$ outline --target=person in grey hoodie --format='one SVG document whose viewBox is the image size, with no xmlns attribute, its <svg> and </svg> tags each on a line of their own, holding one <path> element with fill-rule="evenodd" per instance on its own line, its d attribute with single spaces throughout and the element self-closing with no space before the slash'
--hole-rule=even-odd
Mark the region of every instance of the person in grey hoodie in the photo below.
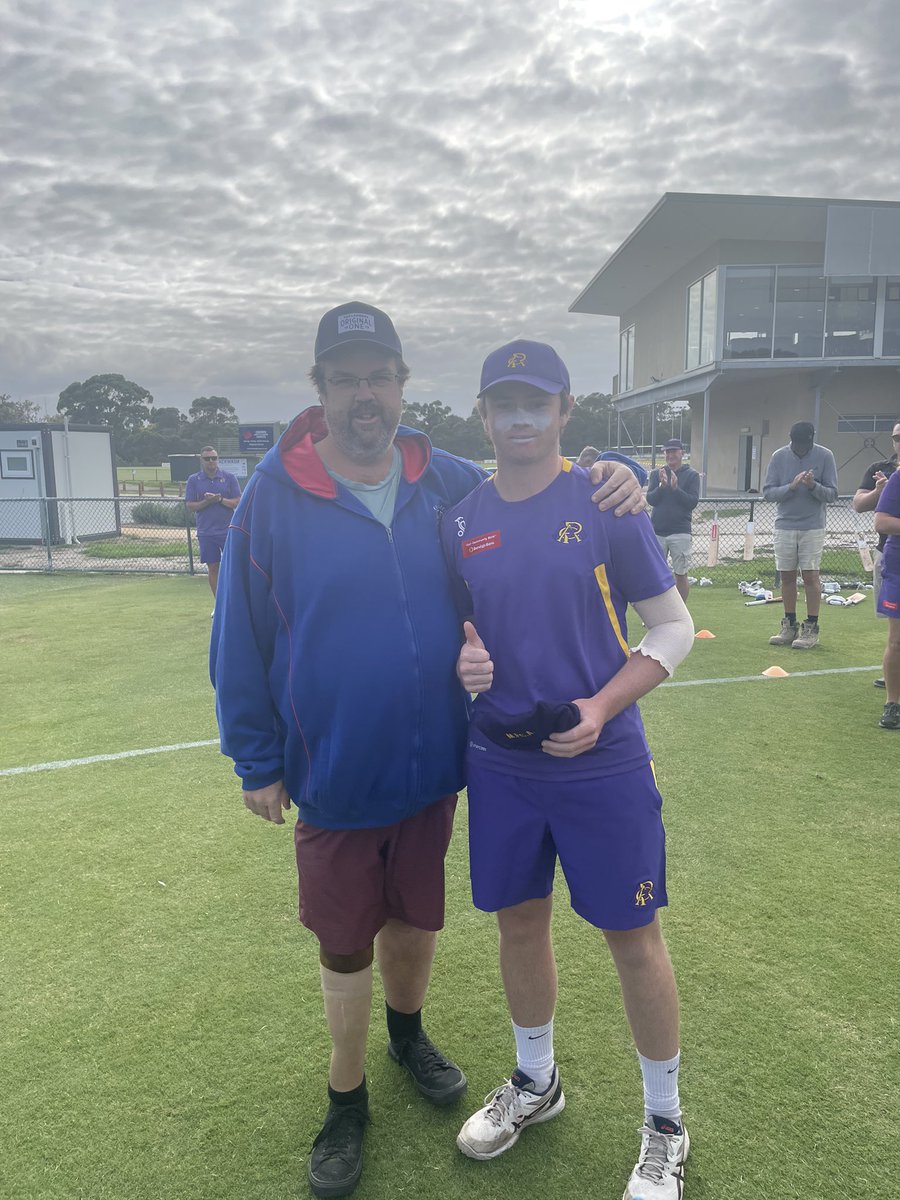
<svg viewBox="0 0 900 1200">
<path fill-rule="evenodd" d="M 826 505 L 837 498 L 837 469 L 832 451 L 814 442 L 815 430 L 812 422 L 800 421 L 790 427 L 790 444 L 775 451 L 768 467 L 763 492 L 765 499 L 777 503 L 774 542 L 776 567 L 781 575 L 781 587 L 785 613 L 779 633 L 769 639 L 770 644 L 811 650 L 819 641 L 818 609 L 821 597 L 820 565 L 824 543 Z M 802 574 L 806 596 L 807 618 L 800 626 L 797 621 L 797 570 Z"/>
</svg>

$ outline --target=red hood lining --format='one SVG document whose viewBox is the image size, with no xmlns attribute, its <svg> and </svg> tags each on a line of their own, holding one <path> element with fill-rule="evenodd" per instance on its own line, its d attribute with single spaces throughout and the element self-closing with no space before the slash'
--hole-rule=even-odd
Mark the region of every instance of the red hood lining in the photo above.
<svg viewBox="0 0 900 1200">
<path fill-rule="evenodd" d="M 278 444 L 281 461 L 289 477 L 299 486 L 317 496 L 332 499 L 337 496 L 337 485 L 314 448 L 328 433 L 322 406 L 313 406 L 297 416 L 282 436 Z M 426 436 L 416 431 L 397 433 L 394 443 L 401 453 L 403 477 L 410 483 L 416 483 L 427 470 L 431 456 L 431 445 Z"/>
</svg>

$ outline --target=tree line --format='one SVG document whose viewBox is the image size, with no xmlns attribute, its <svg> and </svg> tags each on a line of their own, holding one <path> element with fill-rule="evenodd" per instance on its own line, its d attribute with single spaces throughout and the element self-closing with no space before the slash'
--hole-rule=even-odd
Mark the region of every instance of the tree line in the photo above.
<svg viewBox="0 0 900 1200">
<path fill-rule="evenodd" d="M 205 443 L 217 444 L 217 439 L 238 437 L 238 416 L 229 399 L 219 396 L 194 398 L 186 415 L 174 406 L 155 406 L 151 392 L 121 375 L 108 373 L 70 384 L 60 393 L 56 411 L 76 424 L 106 425 L 114 431 L 116 455 L 120 465 L 161 465 L 171 454 L 195 453 Z M 438 401 L 422 402 L 405 402 L 402 423 L 426 433 L 434 445 L 449 452 L 477 461 L 493 458 L 493 451 L 475 407 L 465 419 Z M 596 392 L 579 396 L 562 435 L 562 453 L 575 456 L 588 444 L 604 450 L 617 445 L 618 419 L 612 396 Z M 657 443 L 674 434 L 689 442 L 690 411 L 663 405 L 657 410 Z M 622 447 L 626 450 L 649 443 L 650 423 L 647 413 L 630 412 L 622 415 Z M 8 395 L 0 394 L 0 423 L 31 423 L 40 419 L 38 406 L 31 401 L 12 401 Z"/>
<path fill-rule="evenodd" d="M 68 417 L 73 424 L 104 425 L 113 431 L 118 465 L 159 465 L 172 454 L 195 453 L 203 445 L 224 437 L 238 437 L 238 419 L 236 411 L 228 399 L 220 396 L 198 397 L 192 401 L 187 414 L 172 406 L 155 406 L 152 394 L 145 388 L 119 374 L 95 375 L 83 382 L 73 382 L 59 394 L 57 409 L 60 418 Z M 32 423 L 40 420 L 38 404 L 28 401 L 12 401 L 8 395 L 0 394 L 0 423 Z"/>
<path fill-rule="evenodd" d="M 426 433 L 434 445 L 457 455 L 478 461 L 493 458 L 493 450 L 476 407 L 467 418 L 458 416 L 447 406 L 437 401 L 405 403 L 402 419 L 405 424 Z M 576 457 L 585 446 L 593 446 L 601 451 L 616 447 L 618 436 L 618 416 L 611 394 L 592 393 L 576 397 L 576 402 L 561 436 L 562 454 Z M 658 445 L 671 436 L 681 436 L 689 445 L 690 435 L 690 410 L 661 404 L 657 409 L 656 438 Z M 626 451 L 649 444 L 651 429 L 649 414 L 637 412 L 622 414 L 621 446 Z"/>
</svg>

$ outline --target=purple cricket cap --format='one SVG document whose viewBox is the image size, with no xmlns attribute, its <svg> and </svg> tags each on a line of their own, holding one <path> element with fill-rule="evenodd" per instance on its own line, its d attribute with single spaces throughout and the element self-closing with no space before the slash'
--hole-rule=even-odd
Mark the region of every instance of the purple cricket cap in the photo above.
<svg viewBox="0 0 900 1200">
<path fill-rule="evenodd" d="M 482 369 L 479 396 L 496 384 L 508 381 L 521 381 L 552 394 L 571 391 L 568 370 L 554 349 L 547 344 L 525 340 L 515 340 L 490 353 L 485 360 Z"/>
<path fill-rule="evenodd" d="M 382 310 L 363 302 L 353 301 L 334 308 L 325 313 L 319 323 L 315 344 L 315 361 L 319 360 L 325 354 L 346 344 L 357 342 L 369 342 L 388 350 L 402 358 L 402 346 L 391 319 Z"/>
</svg>

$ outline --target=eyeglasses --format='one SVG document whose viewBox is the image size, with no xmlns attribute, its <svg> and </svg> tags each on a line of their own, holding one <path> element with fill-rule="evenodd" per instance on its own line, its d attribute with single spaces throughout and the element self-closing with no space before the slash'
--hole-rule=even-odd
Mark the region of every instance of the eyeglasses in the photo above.
<svg viewBox="0 0 900 1200">
<path fill-rule="evenodd" d="M 378 371 L 370 377 L 359 377 L 351 375 L 335 376 L 325 381 L 335 390 L 349 395 L 358 391 L 364 383 L 374 392 L 386 391 L 395 385 L 400 377 L 396 372 L 384 371 Z"/>
<path fill-rule="evenodd" d="M 217 455 L 201 455 L 202 460 L 207 462 L 219 460 Z"/>
</svg>

